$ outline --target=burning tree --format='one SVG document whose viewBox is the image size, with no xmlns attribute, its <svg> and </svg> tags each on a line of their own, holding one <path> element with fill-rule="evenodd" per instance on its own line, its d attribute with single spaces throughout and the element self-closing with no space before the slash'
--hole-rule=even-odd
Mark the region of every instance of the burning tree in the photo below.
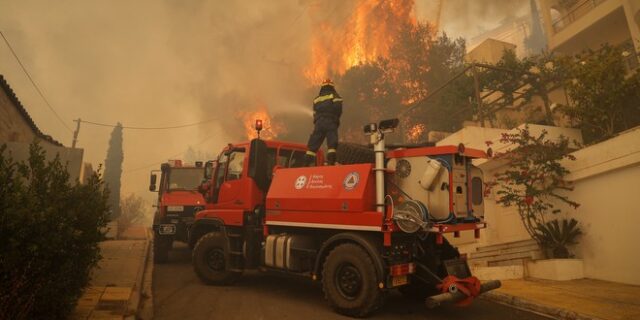
<svg viewBox="0 0 640 320">
<path fill-rule="evenodd" d="M 404 25 L 390 49 L 389 57 L 381 57 L 375 61 L 355 66 L 347 70 L 337 81 L 348 104 L 345 110 L 342 133 L 351 139 L 359 137 L 361 124 L 373 120 L 402 115 L 403 126 L 407 135 L 403 138 L 404 142 L 418 142 L 425 139 L 426 130 L 453 130 L 459 127 L 464 119 L 469 118 L 473 110 L 470 105 L 469 97 L 473 92 L 470 77 L 466 76 L 439 92 L 437 96 L 424 106 L 410 110 L 410 108 L 421 102 L 428 94 L 431 88 L 437 88 L 465 67 L 464 62 L 465 43 L 463 39 L 451 39 L 445 33 L 437 36 L 430 25 L 425 23 Z M 363 115 L 369 115 L 369 119 L 363 119 Z"/>
</svg>

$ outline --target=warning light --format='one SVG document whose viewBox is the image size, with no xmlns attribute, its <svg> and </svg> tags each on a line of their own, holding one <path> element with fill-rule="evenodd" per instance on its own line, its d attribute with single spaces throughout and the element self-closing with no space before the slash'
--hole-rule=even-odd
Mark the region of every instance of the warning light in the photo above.
<svg viewBox="0 0 640 320">
<path fill-rule="evenodd" d="M 255 128 L 257 132 L 258 136 L 259 139 L 260 137 L 260 132 L 263 128 L 263 123 L 261 119 L 257 119 L 255 123 Z"/>
</svg>

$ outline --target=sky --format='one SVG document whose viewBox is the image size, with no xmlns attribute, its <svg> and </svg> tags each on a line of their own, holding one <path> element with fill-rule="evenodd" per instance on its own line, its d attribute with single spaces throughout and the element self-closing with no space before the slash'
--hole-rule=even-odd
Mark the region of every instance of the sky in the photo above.
<svg viewBox="0 0 640 320">
<path fill-rule="evenodd" d="M 346 14 L 354 1 L 280 0 L 269 1 L 141 0 L 132 1 L 118 0 L 103 1 L 93 0 L 22 1 L 0 0 L 0 28 L 48 100 L 64 122 L 59 121 L 38 95 L 4 43 L 0 43 L 0 72 L 7 80 L 39 128 L 67 146 L 71 145 L 75 119 L 112 124 L 120 122 L 125 126 L 150 127 L 172 126 L 211 120 L 202 125 L 170 130 L 124 130 L 123 196 L 134 192 L 148 199 L 154 199 L 148 188 L 149 171 L 170 158 L 181 158 L 188 147 L 215 155 L 228 143 L 244 137 L 243 114 L 265 107 L 272 114 L 283 113 L 309 115 L 311 86 L 300 71 L 309 63 L 311 34 L 316 31 L 311 24 L 324 16 Z M 472 37 L 497 26 L 509 16 L 526 11 L 529 0 L 508 1 L 504 0 L 443 0 L 440 28 L 455 37 Z M 97 165 L 104 162 L 111 128 L 82 123 L 77 146 L 84 149 L 84 161 Z M 437 2 L 432 0 L 416 0 L 416 13 L 419 19 L 434 19 Z"/>
</svg>

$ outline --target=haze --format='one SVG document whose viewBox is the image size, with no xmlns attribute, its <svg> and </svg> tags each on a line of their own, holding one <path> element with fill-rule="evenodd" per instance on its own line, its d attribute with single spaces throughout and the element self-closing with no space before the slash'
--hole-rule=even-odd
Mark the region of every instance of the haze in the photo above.
<svg viewBox="0 0 640 320">
<path fill-rule="evenodd" d="M 280 113 L 309 114 L 310 102 L 316 90 L 304 77 L 302 71 L 309 58 L 309 38 L 314 29 L 310 22 L 348 14 L 353 1 L 318 1 L 296 0 L 261 1 L 71 1 L 18 1 L 0 0 L 0 28 L 47 98 L 69 127 L 75 128 L 74 119 L 113 124 L 120 122 L 125 126 L 159 127 L 185 124 L 216 119 L 203 125 L 171 130 L 124 130 L 124 165 L 122 195 L 134 192 L 147 197 L 148 172 L 170 158 L 182 158 L 188 147 L 215 155 L 227 142 L 246 138 L 242 114 L 264 108 L 272 115 Z M 440 27 L 454 36 L 472 37 L 526 8 L 528 1 L 457 1 L 444 2 Z M 37 94 L 6 46 L 0 46 L 0 73 L 4 75 L 40 129 L 69 147 L 73 134 L 59 122 Z M 95 167 L 104 161 L 111 128 L 82 124 L 78 146 L 85 149 L 84 160 Z M 435 1 L 415 1 L 418 20 L 434 19 Z M 305 127 L 305 123 L 290 124 Z"/>
</svg>

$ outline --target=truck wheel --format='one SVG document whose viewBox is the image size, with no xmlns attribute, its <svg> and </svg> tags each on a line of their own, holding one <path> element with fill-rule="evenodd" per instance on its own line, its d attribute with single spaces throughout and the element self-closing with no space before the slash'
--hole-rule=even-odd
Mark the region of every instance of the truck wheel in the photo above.
<svg viewBox="0 0 640 320">
<path fill-rule="evenodd" d="M 170 237 L 162 236 L 156 234 L 154 238 L 153 244 L 154 254 L 154 262 L 159 263 L 164 263 L 168 261 L 168 253 L 171 248 L 172 244 L 172 240 Z"/>
<path fill-rule="evenodd" d="M 241 274 L 241 272 L 231 271 L 231 267 L 229 261 L 229 253 L 227 240 L 223 233 L 219 232 L 211 232 L 206 234 L 199 239 L 194 247 L 192 255 L 192 262 L 194 270 L 200 279 L 206 284 L 223 285 L 227 285 L 233 283 Z"/>
<path fill-rule="evenodd" d="M 364 317 L 381 306 L 383 298 L 383 293 L 378 287 L 378 281 L 374 264 L 370 256 L 362 248 L 355 244 L 347 243 L 338 246 L 330 252 L 324 263 L 323 270 L 322 284 L 325 297 L 331 307 L 337 312 L 348 316 L 357 317 Z"/>
</svg>

